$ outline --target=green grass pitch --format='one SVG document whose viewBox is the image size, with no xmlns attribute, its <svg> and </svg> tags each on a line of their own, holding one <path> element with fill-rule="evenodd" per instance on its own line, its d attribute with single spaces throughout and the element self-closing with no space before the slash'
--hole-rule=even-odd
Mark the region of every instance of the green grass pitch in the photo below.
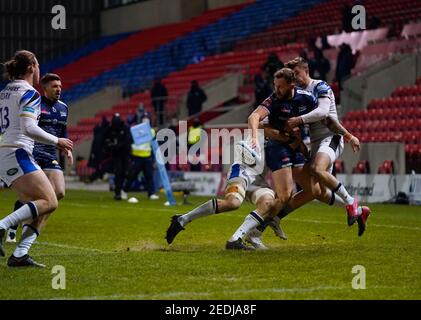
<svg viewBox="0 0 421 320">
<path fill-rule="evenodd" d="M 171 246 L 167 245 L 164 237 L 172 214 L 186 212 L 208 198 L 191 197 L 192 206 L 164 207 L 164 200 L 150 201 L 143 196 L 138 204 L 113 201 L 111 193 L 102 192 L 69 191 L 30 253 L 35 259 L 48 265 L 47 269 L 8 269 L 5 258 L 0 258 L 0 299 L 421 299 L 421 207 L 386 205 L 372 205 L 373 212 L 366 233 L 361 239 L 357 235 L 357 226 L 347 227 L 345 212 L 339 208 L 313 203 L 292 214 L 283 221 L 283 226 L 289 238 L 286 242 L 276 238 L 271 230 L 267 230 L 264 236 L 265 243 L 272 248 L 268 251 L 234 252 L 224 250 L 225 243 L 253 207 L 248 203 L 235 212 L 211 216 L 195 221 L 179 234 Z M 64 266 L 66 273 L 66 290 L 52 289 L 52 268 L 55 264 Z M 354 276 L 352 269 L 357 264 L 365 267 L 366 289 L 354 290 L 351 284 Z M 1 191 L 0 196 L 0 217 L 7 215 L 15 200 L 12 191 Z M 6 244 L 7 254 L 12 254 L 14 246 Z"/>
</svg>

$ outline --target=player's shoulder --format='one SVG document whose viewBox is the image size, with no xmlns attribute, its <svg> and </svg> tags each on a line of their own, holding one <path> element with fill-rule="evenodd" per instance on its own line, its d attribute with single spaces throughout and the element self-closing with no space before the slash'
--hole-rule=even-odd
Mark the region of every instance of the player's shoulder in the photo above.
<svg viewBox="0 0 421 320">
<path fill-rule="evenodd" d="M 34 101 L 42 99 L 38 91 L 33 87 L 27 83 L 26 82 L 24 83 L 20 83 L 18 84 L 19 88 L 20 99 L 20 103 L 25 104 L 26 104 Z"/>
<path fill-rule="evenodd" d="M 271 107 L 276 98 L 276 97 L 275 93 L 273 93 L 268 97 L 262 102 L 261 102 L 259 106 L 261 106 L 265 107 L 265 108 L 270 110 Z"/>
<path fill-rule="evenodd" d="M 300 87 L 295 87 L 296 95 L 296 96 L 300 97 L 302 96 L 309 97 L 313 96 L 312 92 L 307 90 Z"/>
<path fill-rule="evenodd" d="M 67 105 L 67 104 L 60 100 L 57 100 L 57 104 L 62 108 L 66 110 L 67 110 L 69 109 Z"/>
<path fill-rule="evenodd" d="M 321 93 L 328 93 L 331 89 L 330 85 L 326 82 L 322 80 L 312 80 L 313 82 L 312 87 L 313 85 L 313 92 L 320 94 Z"/>
</svg>

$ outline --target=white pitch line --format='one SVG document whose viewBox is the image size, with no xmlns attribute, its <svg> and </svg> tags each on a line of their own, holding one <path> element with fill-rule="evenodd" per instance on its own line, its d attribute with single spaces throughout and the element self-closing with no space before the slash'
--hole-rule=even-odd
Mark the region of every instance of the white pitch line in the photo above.
<svg viewBox="0 0 421 320">
<path fill-rule="evenodd" d="M 119 206 L 118 209 L 125 209 L 140 210 L 149 209 L 154 211 L 163 212 L 168 212 L 175 213 L 179 212 L 178 210 L 170 209 L 164 209 L 148 207 L 144 207 L 124 206 Z M 79 207 L 85 207 L 100 208 L 107 209 L 112 208 L 116 208 L 116 207 L 108 205 L 92 205 L 88 204 L 72 203 L 65 203 L 64 205 L 68 206 Z"/>
<path fill-rule="evenodd" d="M 72 249 L 89 252 L 93 252 L 105 254 L 113 254 L 118 252 L 109 251 L 105 251 L 93 248 L 80 247 L 76 246 L 69 245 L 63 244 L 54 243 L 46 242 L 36 242 L 37 245 L 41 245 L 53 247 L 63 248 L 68 249 Z"/>
<path fill-rule="evenodd" d="M 393 225 L 375 224 L 368 224 L 369 227 L 379 227 L 388 228 L 405 229 L 412 230 L 421 231 L 421 227 L 414 227 L 397 225 Z M 344 225 L 343 223 L 332 221 L 322 221 L 318 220 L 302 219 L 291 218 L 291 219 L 288 218 L 289 221 L 304 222 L 320 224 L 327 224 Z"/>
<path fill-rule="evenodd" d="M 319 286 L 320 287 L 298 288 L 272 288 L 250 289 L 241 290 L 219 291 L 197 292 L 172 292 L 152 294 L 118 294 L 106 296 L 69 297 L 63 297 L 51 298 L 51 300 L 93 300 L 116 299 L 159 299 L 183 296 L 208 296 L 218 294 L 242 294 L 265 293 L 302 293 L 322 291 L 351 290 L 353 289 L 351 287 Z M 396 289 L 399 287 L 385 286 L 374 286 L 372 287 L 368 287 L 367 290 L 372 289 Z"/>
</svg>

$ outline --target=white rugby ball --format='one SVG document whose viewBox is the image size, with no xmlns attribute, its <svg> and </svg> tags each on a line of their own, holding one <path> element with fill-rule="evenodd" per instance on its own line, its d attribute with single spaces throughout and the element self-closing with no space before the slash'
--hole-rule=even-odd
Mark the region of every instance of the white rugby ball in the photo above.
<svg viewBox="0 0 421 320">
<path fill-rule="evenodd" d="M 128 202 L 131 203 L 138 203 L 139 201 L 137 198 L 133 197 L 132 197 L 128 199 Z"/>
</svg>

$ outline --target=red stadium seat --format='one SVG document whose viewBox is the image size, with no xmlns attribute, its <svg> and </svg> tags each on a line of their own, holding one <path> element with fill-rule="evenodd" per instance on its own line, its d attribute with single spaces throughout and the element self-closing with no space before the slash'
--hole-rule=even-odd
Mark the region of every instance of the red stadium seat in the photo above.
<svg viewBox="0 0 421 320">
<path fill-rule="evenodd" d="M 393 160 L 385 160 L 382 164 L 378 169 L 378 174 L 394 174 L 395 170 L 394 169 L 394 164 Z"/>
<path fill-rule="evenodd" d="M 341 174 L 345 173 L 345 169 L 344 162 L 343 160 L 336 160 L 334 166 L 335 164 L 335 170 L 336 174 Z"/>
<path fill-rule="evenodd" d="M 353 167 L 352 173 L 355 174 L 369 174 L 370 172 L 370 168 L 369 164 L 367 160 L 360 160 L 354 168 Z"/>
</svg>

